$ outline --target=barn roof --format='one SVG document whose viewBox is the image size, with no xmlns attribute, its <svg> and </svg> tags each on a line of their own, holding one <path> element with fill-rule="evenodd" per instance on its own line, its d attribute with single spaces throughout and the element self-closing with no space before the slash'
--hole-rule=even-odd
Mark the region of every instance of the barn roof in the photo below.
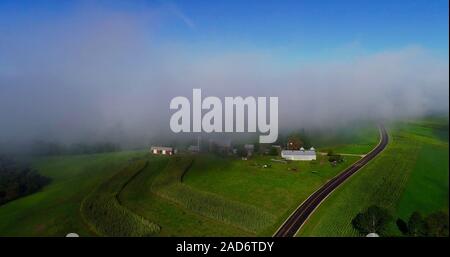
<svg viewBox="0 0 450 257">
<path fill-rule="evenodd" d="M 283 155 L 316 155 L 316 152 L 313 150 L 308 150 L 304 151 L 298 150 L 284 150 L 280 153 Z"/>
<path fill-rule="evenodd" d="M 174 149 L 171 147 L 155 146 L 151 146 L 151 150 L 162 150 L 171 151 Z"/>
</svg>

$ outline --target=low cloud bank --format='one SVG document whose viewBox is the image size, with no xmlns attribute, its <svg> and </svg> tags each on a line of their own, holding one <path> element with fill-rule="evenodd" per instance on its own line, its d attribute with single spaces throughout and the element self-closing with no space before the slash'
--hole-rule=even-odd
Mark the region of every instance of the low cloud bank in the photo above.
<svg viewBox="0 0 450 257">
<path fill-rule="evenodd" d="M 290 64 L 288 68 L 278 66 L 277 57 L 254 49 L 198 52 L 187 43 L 175 42 L 168 43 L 157 39 L 161 15 L 154 12 L 149 16 L 104 11 L 100 17 L 84 11 L 62 19 L 60 23 L 49 23 L 30 20 L 5 29 L 0 44 L 0 143 L 25 142 L 44 139 L 70 143 L 80 141 L 114 141 L 130 146 L 142 144 L 162 135 L 170 135 L 169 122 L 170 118 L 169 101 L 176 96 L 192 96 L 192 88 L 201 88 L 205 95 L 223 96 L 279 96 L 280 128 L 299 127 L 335 126 L 352 120 L 364 118 L 377 119 L 393 119 L 418 116 L 435 111 L 448 113 L 449 89 L 448 57 L 441 58 L 418 46 L 409 46 L 399 49 L 358 56 L 349 60 L 298 65 Z"/>
</svg>

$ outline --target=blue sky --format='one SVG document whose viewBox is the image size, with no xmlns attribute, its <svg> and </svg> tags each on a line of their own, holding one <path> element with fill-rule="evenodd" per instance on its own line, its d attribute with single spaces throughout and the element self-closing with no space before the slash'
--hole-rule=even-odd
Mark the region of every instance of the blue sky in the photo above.
<svg viewBox="0 0 450 257">
<path fill-rule="evenodd" d="M 286 61 L 299 59 L 314 60 L 342 58 L 359 54 L 365 54 L 410 46 L 420 46 L 440 56 L 448 57 L 449 36 L 448 31 L 448 0 L 421 1 L 413 0 L 398 0 L 392 1 L 376 0 L 333 0 L 308 1 L 296 0 L 292 1 L 248 0 L 204 1 L 197 0 L 191 1 L 96 1 L 100 13 L 102 8 L 145 16 L 148 10 L 165 10 L 164 20 L 157 30 L 157 39 L 162 43 L 174 42 L 187 45 L 199 51 L 209 50 L 222 51 L 251 48 L 268 53 Z M 41 22 L 57 23 L 66 16 L 72 14 L 84 5 L 92 5 L 93 1 L 14 1 L 2 0 L 0 4 L 0 23 L 8 27 L 9 34 L 14 32 L 14 27 L 30 21 L 37 25 Z"/>
<path fill-rule="evenodd" d="M 175 0 L 169 1 L 119 0 L 46 0 L 0 0 L 0 118 L 11 126 L 1 128 L 0 138 L 23 140 L 45 137 L 70 141 L 102 135 L 116 136 L 126 130 L 130 141 L 144 142 L 157 131 L 167 131 L 170 114 L 167 103 L 176 95 L 190 96 L 193 88 L 202 88 L 205 95 L 228 96 L 277 96 L 280 100 L 280 122 L 287 126 L 333 126 L 362 117 L 390 118 L 415 116 L 432 111 L 448 111 L 449 76 L 448 71 L 448 0 L 417 1 L 411 0 L 341 0 L 289 1 L 249 0 L 203 1 Z"/>
</svg>

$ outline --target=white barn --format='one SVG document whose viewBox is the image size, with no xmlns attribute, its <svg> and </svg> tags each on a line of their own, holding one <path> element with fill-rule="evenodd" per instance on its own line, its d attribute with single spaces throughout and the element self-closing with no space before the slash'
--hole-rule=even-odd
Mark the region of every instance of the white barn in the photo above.
<svg viewBox="0 0 450 257">
<path fill-rule="evenodd" d="M 176 151 L 171 147 L 151 146 L 150 151 L 153 154 L 169 155 L 173 155 Z"/>
<path fill-rule="evenodd" d="M 314 148 L 312 146 L 309 150 L 305 150 L 303 147 L 299 150 L 285 150 L 281 151 L 281 157 L 287 160 L 303 161 L 307 161 L 316 160 L 316 152 Z"/>
</svg>

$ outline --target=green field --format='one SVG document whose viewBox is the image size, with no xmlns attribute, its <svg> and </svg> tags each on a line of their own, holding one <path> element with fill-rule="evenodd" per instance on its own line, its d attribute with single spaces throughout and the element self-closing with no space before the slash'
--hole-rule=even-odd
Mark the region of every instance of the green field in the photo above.
<svg viewBox="0 0 450 257">
<path fill-rule="evenodd" d="M 327 130 L 319 132 L 314 137 L 315 144 L 319 150 L 325 152 L 328 150 L 332 150 L 336 153 L 355 154 L 365 154 L 372 150 L 378 142 L 379 138 L 378 131 L 376 124 L 372 122 L 357 122 L 349 124 L 343 128 L 339 128 L 334 130 Z"/>
<path fill-rule="evenodd" d="M 313 191 L 328 179 L 336 174 L 349 164 L 357 160 L 357 156 L 346 158 L 345 162 L 333 168 L 322 156 L 319 161 L 311 163 L 299 162 L 294 162 L 287 164 L 269 161 L 273 157 L 259 156 L 247 161 L 210 155 L 194 156 L 193 163 L 181 182 L 181 173 L 190 162 L 189 158 L 172 158 L 164 171 L 149 168 L 143 172 L 125 188 L 120 197 L 124 205 L 148 219 L 161 221 L 162 234 L 174 235 L 197 235 L 270 235 L 290 212 Z M 173 222 L 177 217 L 163 217 L 159 214 L 162 210 L 160 204 L 165 201 L 166 208 L 163 212 L 173 216 L 181 211 L 191 216 L 185 216 L 183 224 Z M 262 164 L 272 164 L 271 168 L 263 168 Z M 187 224 L 190 229 L 186 230 L 183 226 Z M 194 232 L 189 226 L 196 226 Z M 207 221 L 210 226 L 203 226 Z M 298 171 L 290 170 L 294 168 Z"/>
<path fill-rule="evenodd" d="M 126 167 L 109 179 L 104 182 L 87 196 L 82 203 L 80 208 L 81 214 L 84 220 L 97 235 L 112 236 L 149 236 L 157 234 L 161 228 L 157 224 L 136 214 L 125 207 L 121 203 L 118 196 L 127 184 L 132 180 L 150 164 L 144 157 L 143 159 L 133 161 Z"/>
<path fill-rule="evenodd" d="M 80 213 L 80 205 L 83 200 L 99 183 L 112 176 L 114 173 L 128 165 L 128 160 L 139 156 L 143 156 L 143 152 L 122 152 L 120 153 L 115 153 L 88 155 L 56 157 L 42 157 L 34 161 L 34 166 L 38 169 L 41 174 L 52 178 L 52 182 L 41 191 L 31 195 L 15 200 L 0 207 L 0 235 L 5 236 L 63 236 L 70 232 L 76 232 L 82 235 L 91 235 L 93 234 L 85 224 Z"/>
<path fill-rule="evenodd" d="M 220 157 L 212 154 L 190 155 L 182 154 L 174 157 L 154 156 L 144 151 L 74 156 L 42 157 L 34 160 L 33 165 L 44 175 L 53 179 L 51 184 L 39 192 L 16 200 L 0 207 L 0 235 L 25 235 L 32 236 L 41 235 L 62 236 L 70 232 L 74 232 L 85 235 L 175 236 L 271 236 L 292 211 L 314 191 L 349 165 L 360 158 L 356 156 L 344 156 L 344 162 L 334 167 L 329 163 L 326 156 L 318 155 L 318 160 L 311 162 L 292 162 L 284 163 L 271 160 L 278 157 L 256 155 L 248 160 L 242 160 L 236 157 Z M 330 141 L 329 149 L 346 149 L 347 153 L 365 153 L 377 143 L 378 133 L 376 128 L 366 128 L 356 131 L 353 140 L 344 136 L 339 139 L 325 139 Z M 326 147 L 326 143 L 321 142 L 320 147 Z"/>
<path fill-rule="evenodd" d="M 270 236 L 291 212 L 314 191 L 329 179 L 359 158 L 355 157 L 346 157 L 344 163 L 340 164 L 336 167 L 332 167 L 328 162 L 324 156 L 319 156 L 318 160 L 314 162 L 291 162 L 287 164 L 270 161 L 272 157 L 264 156 L 259 156 L 247 161 L 235 160 L 213 156 L 204 156 L 195 161 L 191 169 L 184 178 L 184 182 L 188 185 L 192 187 L 219 195 L 234 201 L 239 201 L 246 204 L 254 206 L 270 214 L 275 217 L 275 222 L 266 225 L 265 229 L 257 231 L 257 235 L 263 235 Z M 272 164 L 271 168 L 263 168 L 263 164 Z"/>
<path fill-rule="evenodd" d="M 356 174 L 348 181 L 325 200 L 299 232 L 298 236 L 358 236 L 357 232 L 351 227 L 351 219 L 359 212 L 373 204 L 387 208 L 395 218 L 399 217 L 405 219 L 410 216 L 413 211 L 419 211 L 425 214 L 441 210 L 448 212 L 449 173 L 448 142 L 448 120 L 438 120 L 431 119 L 422 121 L 415 121 L 391 124 L 389 128 L 390 142 L 386 150 L 379 156 Z M 388 233 L 394 236 L 401 233 L 393 223 Z"/>
<path fill-rule="evenodd" d="M 233 227 L 225 225 L 219 221 L 199 215 L 180 206 L 178 203 L 159 196 L 153 187 L 154 182 L 157 177 L 163 176 L 170 158 L 164 157 L 156 161 L 150 161 L 149 165 L 132 180 L 123 190 L 120 194 L 119 199 L 122 204 L 134 212 L 150 220 L 156 221 L 161 229 L 158 236 L 203 236 L 212 235 L 221 236 L 230 235 L 239 236 L 246 232 Z M 170 180 L 169 185 L 178 179 L 174 177 L 174 180 Z"/>
</svg>

